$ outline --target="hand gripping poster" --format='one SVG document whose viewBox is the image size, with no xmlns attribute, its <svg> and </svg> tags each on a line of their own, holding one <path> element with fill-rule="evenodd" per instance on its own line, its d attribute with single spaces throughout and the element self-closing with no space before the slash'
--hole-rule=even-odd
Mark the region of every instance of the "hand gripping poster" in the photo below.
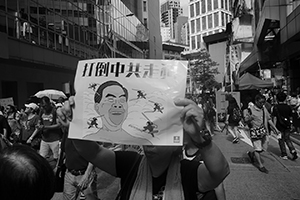
<svg viewBox="0 0 300 200">
<path fill-rule="evenodd" d="M 184 98 L 186 86 L 187 68 L 187 61 L 168 60 L 122 59 L 96 59 L 79 61 L 77 68 L 74 87 L 76 92 L 75 99 L 76 104 L 73 113 L 73 119 L 70 125 L 69 137 L 73 138 L 123 144 L 138 145 L 182 145 L 183 139 L 183 132 L 182 125 L 180 121 L 180 112 L 182 108 L 175 106 L 174 99 L 179 98 Z"/>
</svg>

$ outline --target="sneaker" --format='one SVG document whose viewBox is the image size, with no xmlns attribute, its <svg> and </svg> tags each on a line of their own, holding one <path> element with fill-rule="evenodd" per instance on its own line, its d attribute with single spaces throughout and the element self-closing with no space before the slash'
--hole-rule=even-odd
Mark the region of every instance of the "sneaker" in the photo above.
<svg viewBox="0 0 300 200">
<path fill-rule="evenodd" d="M 298 157 L 297 152 L 295 150 L 292 152 L 293 158 L 292 156 L 292 160 L 296 160 Z"/>
<path fill-rule="evenodd" d="M 286 156 L 280 156 L 280 158 L 284 160 L 288 160 L 288 157 Z"/>
<path fill-rule="evenodd" d="M 248 150 L 247 154 L 249 158 L 251 163 L 254 163 L 254 159 L 253 152 L 249 151 Z"/>
<path fill-rule="evenodd" d="M 264 173 L 268 174 L 269 171 L 264 167 L 258 167 L 259 171 L 263 172 Z"/>
</svg>

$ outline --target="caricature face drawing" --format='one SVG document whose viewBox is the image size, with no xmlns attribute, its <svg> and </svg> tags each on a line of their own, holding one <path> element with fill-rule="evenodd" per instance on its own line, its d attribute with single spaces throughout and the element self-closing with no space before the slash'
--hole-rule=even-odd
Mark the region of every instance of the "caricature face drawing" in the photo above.
<svg viewBox="0 0 300 200">
<path fill-rule="evenodd" d="M 98 89 L 95 96 L 95 111 L 100 115 L 102 120 L 103 128 L 104 129 L 112 131 L 117 131 L 121 129 L 122 129 L 122 125 L 126 118 L 127 118 L 128 112 L 128 102 L 127 104 L 128 97 L 128 93 L 126 89 L 116 81 L 108 81 L 101 85 Z M 98 99 L 97 97 L 98 94 Z"/>
</svg>

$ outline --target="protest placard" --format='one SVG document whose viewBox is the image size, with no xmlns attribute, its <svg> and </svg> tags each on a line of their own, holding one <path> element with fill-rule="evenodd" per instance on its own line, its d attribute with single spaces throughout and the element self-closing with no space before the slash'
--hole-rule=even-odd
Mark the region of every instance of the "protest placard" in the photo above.
<svg viewBox="0 0 300 200">
<path fill-rule="evenodd" d="M 76 93 L 75 98 L 76 105 L 74 111 L 73 119 L 70 125 L 69 137 L 73 138 L 123 144 L 144 145 L 182 145 L 183 139 L 183 134 L 182 125 L 180 121 L 180 112 L 182 108 L 175 106 L 174 99 L 179 98 L 183 98 L 185 94 L 187 71 L 187 61 L 167 60 L 119 59 L 96 59 L 79 61 L 77 68 L 74 85 Z"/>
</svg>

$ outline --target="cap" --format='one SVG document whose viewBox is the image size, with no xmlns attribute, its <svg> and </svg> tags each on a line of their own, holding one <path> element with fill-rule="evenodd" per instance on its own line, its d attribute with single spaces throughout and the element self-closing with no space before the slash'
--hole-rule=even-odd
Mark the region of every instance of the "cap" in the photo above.
<svg viewBox="0 0 300 200">
<path fill-rule="evenodd" d="M 25 107 L 32 108 L 34 110 L 38 109 L 39 108 L 37 104 L 33 103 L 28 103 L 30 104 L 25 104 Z"/>
</svg>

